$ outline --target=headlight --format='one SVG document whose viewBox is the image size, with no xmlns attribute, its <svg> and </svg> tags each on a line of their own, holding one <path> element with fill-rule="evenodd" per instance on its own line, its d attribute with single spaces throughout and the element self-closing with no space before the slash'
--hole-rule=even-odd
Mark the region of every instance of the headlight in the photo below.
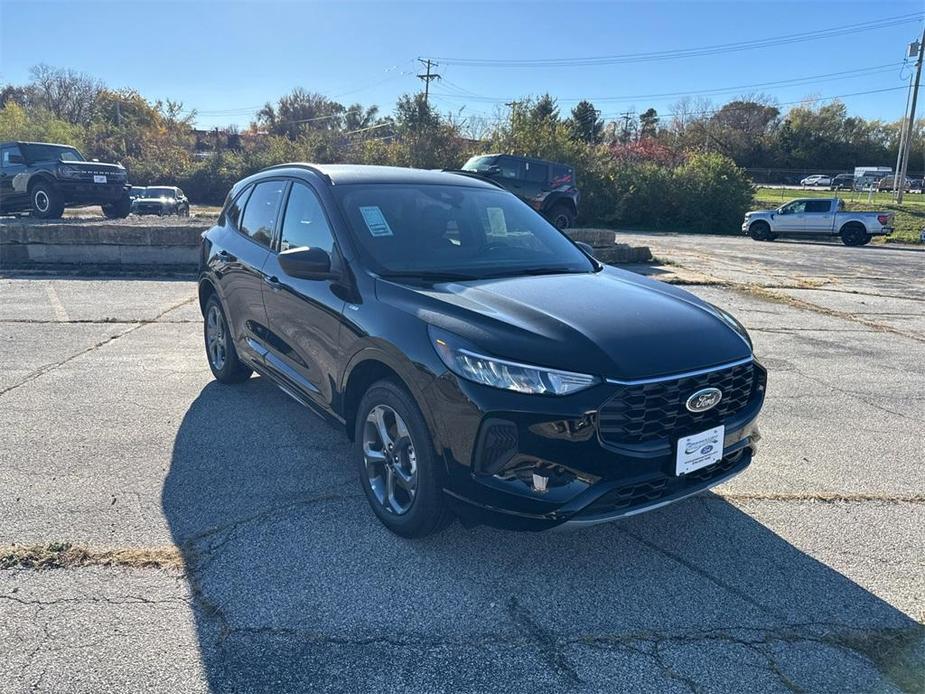
<svg viewBox="0 0 925 694">
<path fill-rule="evenodd" d="M 496 388 L 531 394 L 566 395 L 577 392 L 597 384 L 601 380 L 595 376 L 528 365 L 504 360 L 481 353 L 451 333 L 429 326 L 428 330 L 435 350 L 449 370 L 465 379 Z"/>
<path fill-rule="evenodd" d="M 724 310 L 714 305 L 710 304 L 711 307 L 718 316 L 744 339 L 748 345 L 750 349 L 753 349 L 753 345 L 749 335 L 745 327 L 733 316 Z"/>
<path fill-rule="evenodd" d="M 76 167 L 70 166 L 58 166 L 58 175 L 63 178 L 79 178 L 81 174 L 81 170 Z"/>
</svg>

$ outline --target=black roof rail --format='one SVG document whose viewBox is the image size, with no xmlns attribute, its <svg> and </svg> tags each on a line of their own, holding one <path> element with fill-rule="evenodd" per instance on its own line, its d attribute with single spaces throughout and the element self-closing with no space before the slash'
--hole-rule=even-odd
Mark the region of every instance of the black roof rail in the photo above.
<svg viewBox="0 0 925 694">
<path fill-rule="evenodd" d="M 262 169 L 261 172 L 277 169 L 290 168 L 300 168 L 305 169 L 314 173 L 326 181 L 331 185 L 333 185 L 333 181 L 329 175 L 314 165 L 300 162 L 292 162 L 288 163 L 273 165 Z"/>
<path fill-rule="evenodd" d="M 503 185 L 502 185 L 492 178 L 470 170 L 454 169 L 441 169 L 442 172 L 466 176 L 480 180 L 489 183 L 502 190 L 506 190 Z"/>
</svg>

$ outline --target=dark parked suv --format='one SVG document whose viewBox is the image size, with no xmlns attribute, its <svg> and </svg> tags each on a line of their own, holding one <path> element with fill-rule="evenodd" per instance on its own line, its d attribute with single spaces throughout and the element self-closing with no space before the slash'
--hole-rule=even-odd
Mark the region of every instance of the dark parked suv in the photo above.
<svg viewBox="0 0 925 694">
<path fill-rule="evenodd" d="M 501 154 L 489 154 L 470 158 L 461 169 L 469 171 L 491 178 L 523 200 L 557 227 L 563 229 L 573 227 L 577 216 L 580 195 L 576 185 L 574 170 L 567 165 L 538 159 Z"/>
<path fill-rule="evenodd" d="M 439 528 L 455 514 L 463 521 L 527 529 L 600 523 L 654 508 L 713 487 L 748 467 L 759 439 L 756 420 L 764 399 L 767 372 L 755 360 L 746 330 L 727 313 L 678 288 L 600 264 L 524 203 L 488 180 L 457 174 L 382 167 L 288 164 L 267 169 L 234 185 L 216 225 L 202 235 L 199 290 L 208 363 L 217 380 L 240 383 L 257 370 L 302 404 L 343 427 L 355 443 L 358 478 L 375 513 L 388 528 L 404 536 L 421 536 Z"/>
<path fill-rule="evenodd" d="M 126 170 L 119 164 L 86 161 L 77 149 L 68 145 L 28 142 L 0 142 L 0 212 L 19 212 L 30 211 L 33 216 L 52 219 L 61 217 L 66 206 L 101 205 L 105 216 L 112 218 L 128 216 L 131 205 Z"/>
</svg>

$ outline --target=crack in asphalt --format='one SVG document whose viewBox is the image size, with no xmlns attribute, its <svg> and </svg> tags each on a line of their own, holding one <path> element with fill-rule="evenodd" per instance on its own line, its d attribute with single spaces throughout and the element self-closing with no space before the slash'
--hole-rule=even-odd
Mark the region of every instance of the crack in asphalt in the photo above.
<svg viewBox="0 0 925 694">
<path fill-rule="evenodd" d="M 43 366 L 31 372 L 19 381 L 0 390 L 0 397 L 29 383 L 55 370 L 81 356 L 96 350 L 145 326 L 158 322 L 160 318 L 170 312 L 197 300 L 197 297 L 191 297 L 169 307 L 151 319 L 145 319 L 131 323 L 129 328 L 108 337 L 61 360 Z"/>
</svg>

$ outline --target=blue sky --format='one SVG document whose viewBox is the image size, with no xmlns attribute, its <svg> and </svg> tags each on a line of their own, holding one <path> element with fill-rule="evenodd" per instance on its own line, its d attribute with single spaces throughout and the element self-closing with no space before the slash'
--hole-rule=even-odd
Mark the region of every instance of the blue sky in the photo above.
<svg viewBox="0 0 925 694">
<path fill-rule="evenodd" d="M 123 0 L 115 2 L 19 2 L 0 0 L 0 82 L 26 82 L 30 65 L 41 62 L 85 71 L 114 87 L 133 87 L 148 98 L 172 98 L 198 110 L 200 127 L 249 123 L 254 109 L 299 85 L 346 103 L 357 101 L 390 112 L 398 94 L 419 90 L 417 57 L 517 60 L 601 56 L 691 48 L 800 33 L 925 11 L 922 2 L 740 2 L 550 3 L 446 2 L 413 3 L 185 2 Z M 666 114 L 679 97 L 655 95 L 714 90 L 870 68 L 869 72 L 819 80 L 710 94 L 716 105 L 743 93 L 762 92 L 784 102 L 903 86 L 901 66 L 907 43 L 921 35 L 922 21 L 914 22 L 840 37 L 741 52 L 627 64 L 575 67 L 512 68 L 443 64 L 437 69 L 446 79 L 433 85 L 434 102 L 441 110 L 495 116 L 504 100 L 547 91 L 560 99 L 563 112 L 579 98 L 590 97 L 605 116 L 652 106 Z M 905 104 L 905 90 L 897 90 L 844 98 L 850 111 L 872 118 L 899 119 Z"/>
</svg>

